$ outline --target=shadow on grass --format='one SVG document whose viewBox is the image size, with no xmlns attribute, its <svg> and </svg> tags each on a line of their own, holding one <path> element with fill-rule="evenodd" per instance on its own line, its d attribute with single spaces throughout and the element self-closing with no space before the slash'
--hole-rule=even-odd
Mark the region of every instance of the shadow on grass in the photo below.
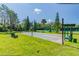
<svg viewBox="0 0 79 59">
<path fill-rule="evenodd" d="M 77 47 L 69 45 L 64 45 L 72 48 L 74 48 L 79 49 L 79 47 Z"/>
<path fill-rule="evenodd" d="M 0 32 L 0 34 L 11 34 L 12 32 L 17 33 L 19 32 L 13 31 L 11 32 Z"/>
<path fill-rule="evenodd" d="M 73 48 L 79 49 L 79 42 L 75 43 L 73 42 L 69 42 L 65 41 L 65 46 L 67 46 Z"/>
</svg>

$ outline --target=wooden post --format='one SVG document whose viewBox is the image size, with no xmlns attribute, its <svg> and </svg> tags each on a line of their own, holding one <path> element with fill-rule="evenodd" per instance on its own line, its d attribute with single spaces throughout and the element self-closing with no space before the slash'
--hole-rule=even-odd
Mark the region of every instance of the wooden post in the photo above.
<svg viewBox="0 0 79 59">
<path fill-rule="evenodd" d="M 62 45 L 64 45 L 64 18 L 62 18 Z"/>
<path fill-rule="evenodd" d="M 70 40 L 72 43 L 73 36 L 72 29 L 73 29 L 71 25 L 70 32 Z"/>
</svg>

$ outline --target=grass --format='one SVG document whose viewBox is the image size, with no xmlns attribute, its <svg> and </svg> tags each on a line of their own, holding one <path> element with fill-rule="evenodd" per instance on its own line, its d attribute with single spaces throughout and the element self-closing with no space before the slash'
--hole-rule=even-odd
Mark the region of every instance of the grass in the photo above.
<svg viewBox="0 0 79 59">
<path fill-rule="evenodd" d="M 38 30 L 36 31 L 42 33 L 53 34 L 61 34 L 61 32 L 57 33 L 55 31 L 49 32 L 49 30 Z"/>
<path fill-rule="evenodd" d="M 23 35 L 25 34 L 17 33 L 17 34 L 19 37 L 15 39 L 10 37 L 10 34 L 2 33 L 0 33 L 0 55 L 7 56 L 57 56 L 58 54 L 58 56 L 62 55 L 63 56 L 68 55 L 66 56 L 73 55 L 79 55 L 79 49 L 74 48 L 67 46 L 63 45 L 63 46 L 60 44 L 59 44 L 45 40 L 39 38 Z"/>
<path fill-rule="evenodd" d="M 52 32 L 49 32 L 49 30 L 37 30 L 37 32 L 50 34 L 62 34 L 61 30 L 59 33 L 56 33 L 56 32 L 52 30 Z M 79 34 L 79 31 L 74 31 L 73 34 Z M 69 30 L 68 33 L 70 32 Z"/>
</svg>

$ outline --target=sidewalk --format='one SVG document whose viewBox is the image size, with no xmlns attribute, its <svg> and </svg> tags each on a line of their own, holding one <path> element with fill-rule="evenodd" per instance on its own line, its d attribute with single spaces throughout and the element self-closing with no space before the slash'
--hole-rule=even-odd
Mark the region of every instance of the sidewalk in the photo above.
<svg viewBox="0 0 79 59">
<path fill-rule="evenodd" d="M 30 36 L 34 35 L 32 36 L 37 37 L 50 41 L 62 44 L 62 35 L 60 34 L 50 34 L 44 33 L 32 32 L 34 33 L 30 32 L 24 32 L 22 33 Z"/>
</svg>

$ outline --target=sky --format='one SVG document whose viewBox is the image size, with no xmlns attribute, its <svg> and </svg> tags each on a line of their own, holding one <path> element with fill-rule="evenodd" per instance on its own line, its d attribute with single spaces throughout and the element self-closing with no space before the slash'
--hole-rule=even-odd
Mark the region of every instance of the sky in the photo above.
<svg viewBox="0 0 79 59">
<path fill-rule="evenodd" d="M 62 18 L 64 18 L 64 22 L 67 23 L 74 23 L 79 24 L 79 4 L 63 4 L 49 3 L 7 3 L 9 4 L 4 4 L 8 6 L 8 8 L 9 8 L 17 13 L 19 20 L 21 21 L 28 16 L 29 16 L 31 22 L 32 21 L 37 20 L 35 21 L 40 22 L 41 22 L 42 19 L 46 19 L 48 22 L 50 19 L 50 22 L 54 22 L 56 17 L 56 12 L 59 12 L 59 17 L 61 22 Z"/>
</svg>

